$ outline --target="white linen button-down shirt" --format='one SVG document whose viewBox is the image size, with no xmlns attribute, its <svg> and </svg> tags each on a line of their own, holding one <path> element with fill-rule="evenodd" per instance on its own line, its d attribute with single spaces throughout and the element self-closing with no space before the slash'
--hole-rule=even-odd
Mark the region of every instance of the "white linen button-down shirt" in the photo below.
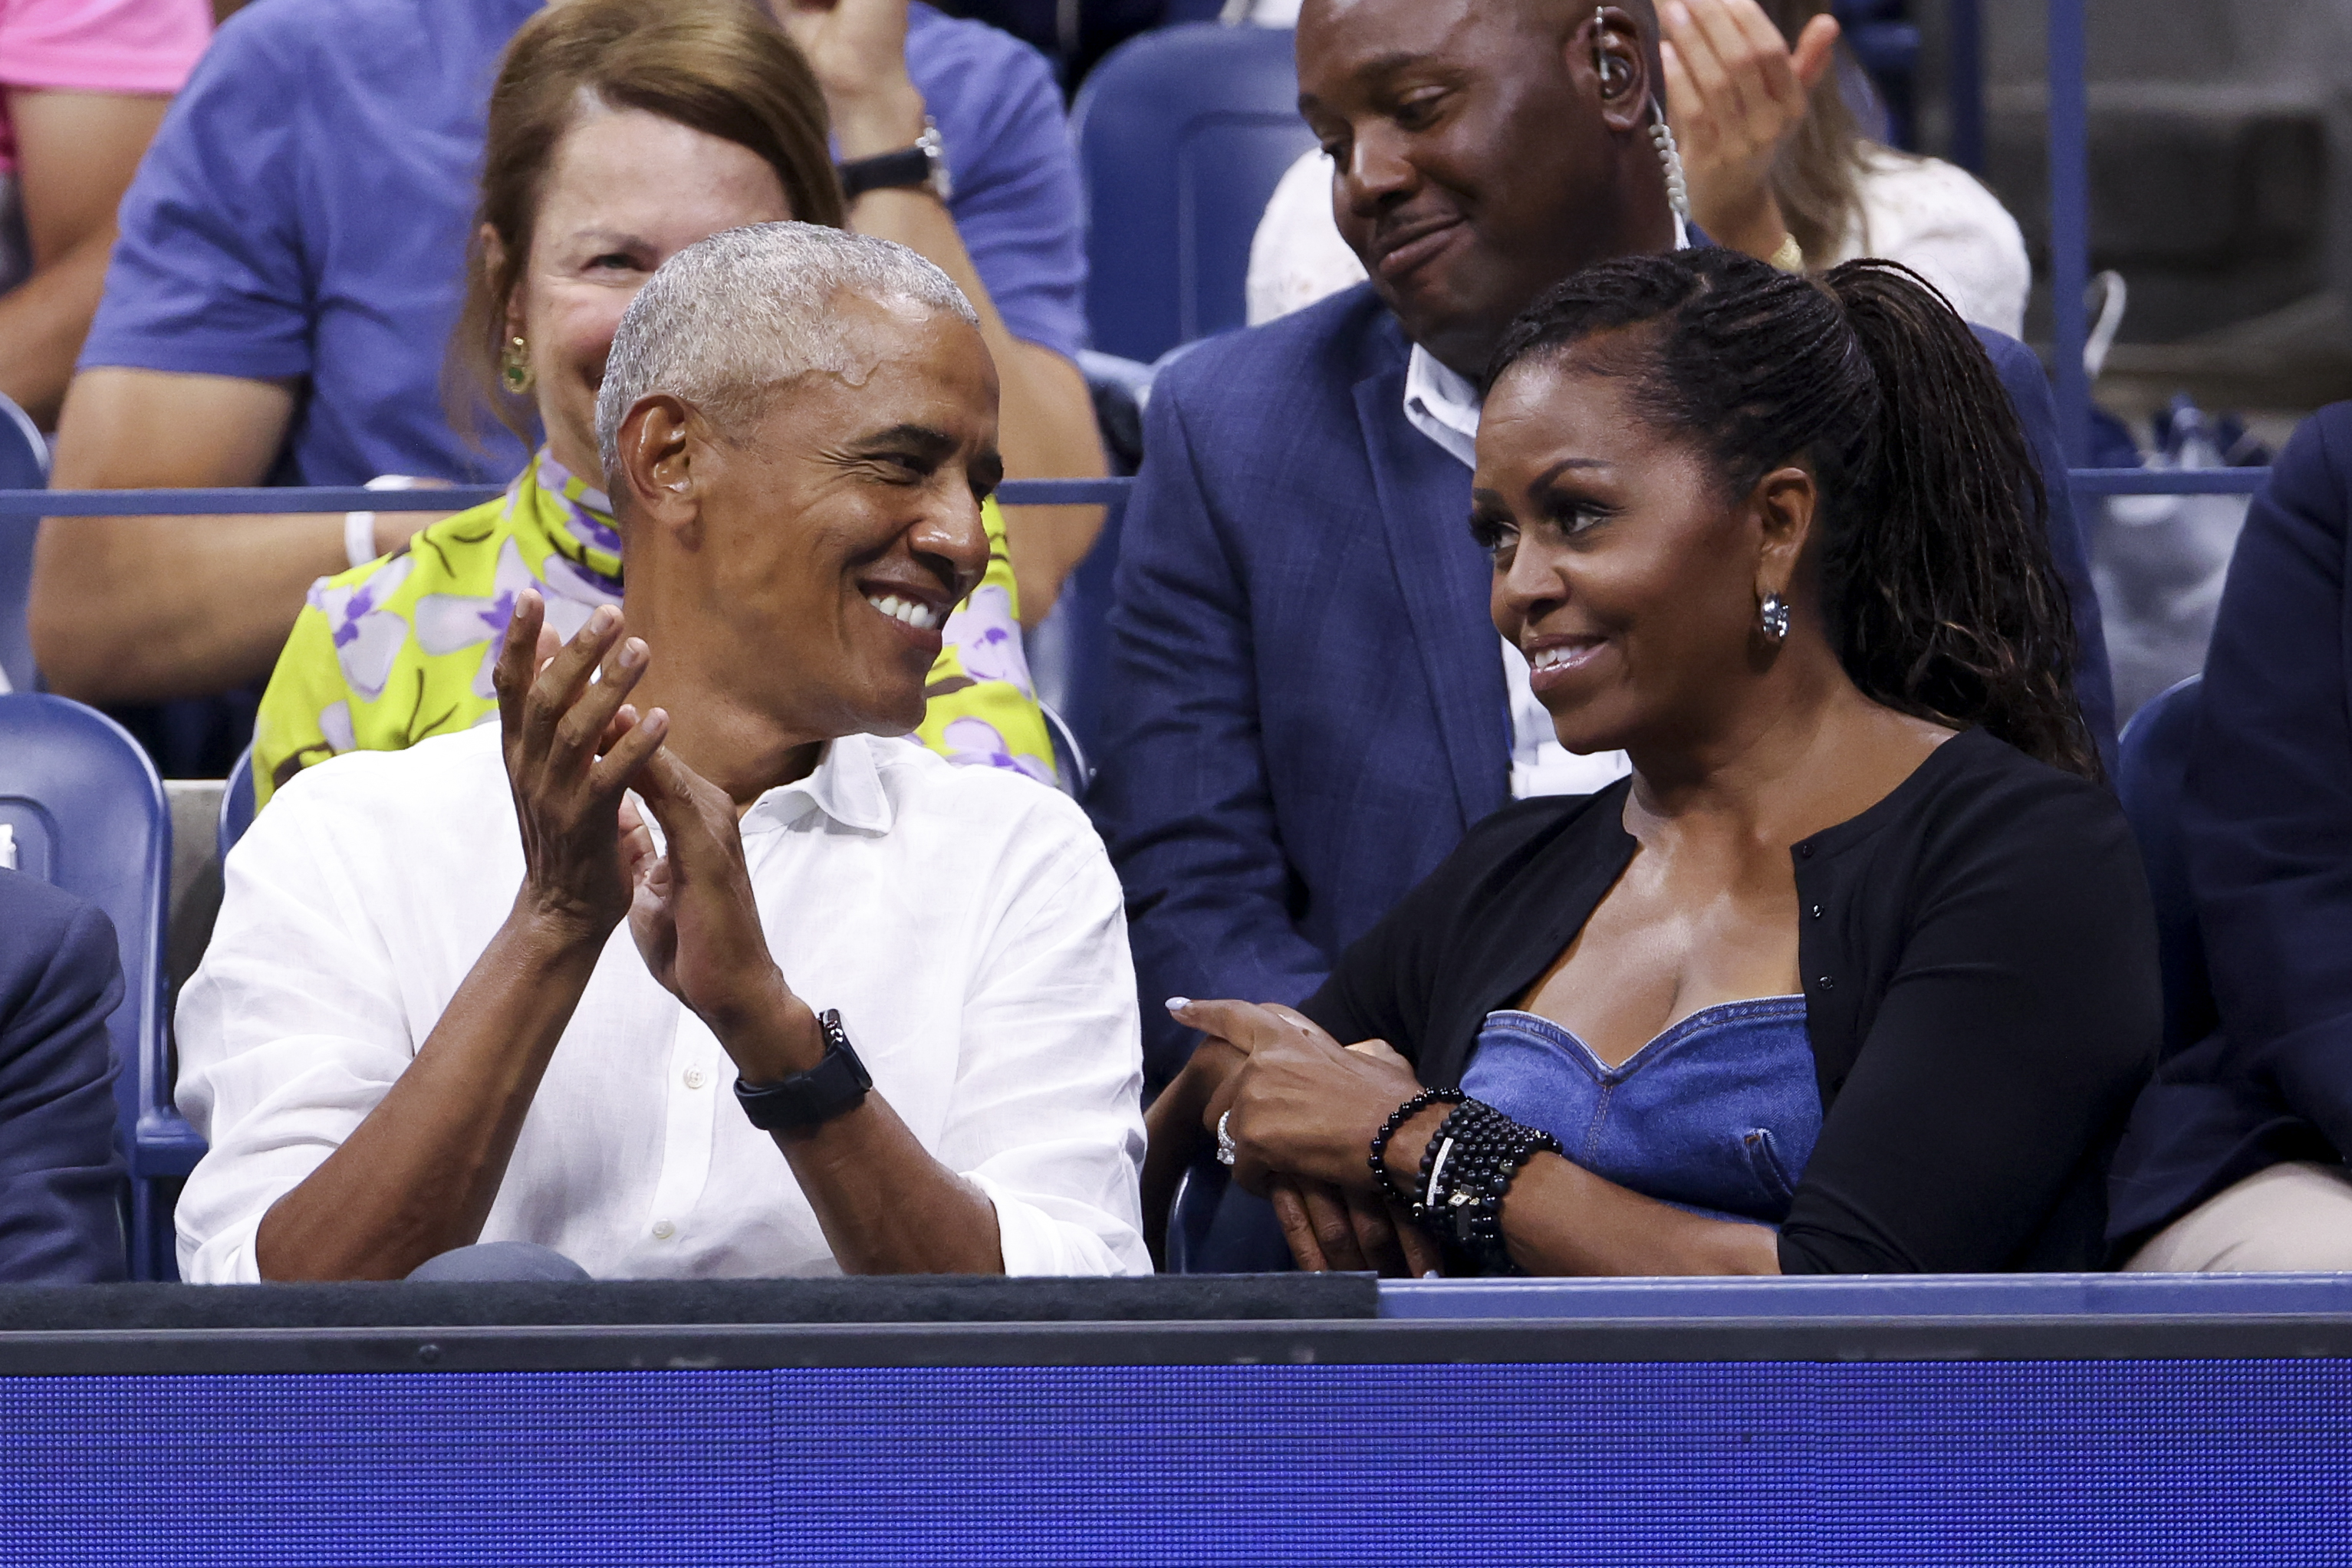
<svg viewBox="0 0 2352 1568">
<path fill-rule="evenodd" d="M 909 742 L 854 736 L 833 742 L 809 779 L 766 792 L 741 819 L 745 856 L 770 948 L 789 983 L 815 1009 L 836 1009 L 878 1092 L 932 1155 L 993 1201 L 1008 1274 L 1149 1273 L 1139 1227 L 1141 1048 L 1119 884 L 1084 812 L 1057 792 L 1006 772 L 953 767 Z M 524 862 L 495 723 L 396 752 L 353 752 L 302 772 L 283 789 L 227 859 L 226 896 L 210 948 L 178 1008 L 179 1107 L 212 1146 L 185 1185 L 177 1211 L 179 1266 L 189 1281 L 252 1282 L 261 1217 L 351 1135 L 411 1061 L 513 904 Z M 649 975 L 625 925 L 614 933 L 549 1063 L 480 1238 L 553 1247 L 599 1278 L 807 1275 L 838 1268 L 780 1149 L 735 1104 L 733 1066 L 711 1032 Z"/>
</svg>

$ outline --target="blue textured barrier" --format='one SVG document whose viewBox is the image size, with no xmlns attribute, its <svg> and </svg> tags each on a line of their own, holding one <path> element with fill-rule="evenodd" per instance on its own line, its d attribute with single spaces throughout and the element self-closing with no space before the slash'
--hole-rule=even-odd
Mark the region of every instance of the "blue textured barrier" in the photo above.
<svg viewBox="0 0 2352 1568">
<path fill-rule="evenodd" d="M 2343 1362 L 1051 1366 L 0 1380 L 0 1561 L 40 1565 L 730 1563 L 1118 1564 L 1840 1564 L 2063 1563 L 2078 1568 L 2341 1563 L 2352 1547 L 2352 1368 Z"/>
</svg>

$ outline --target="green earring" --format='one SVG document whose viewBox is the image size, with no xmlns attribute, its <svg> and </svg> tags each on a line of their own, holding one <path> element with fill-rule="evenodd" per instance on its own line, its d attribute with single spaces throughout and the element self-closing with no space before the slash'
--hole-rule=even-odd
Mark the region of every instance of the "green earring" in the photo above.
<svg viewBox="0 0 2352 1568">
<path fill-rule="evenodd" d="M 510 339 L 500 358 L 500 380 L 509 392 L 519 396 L 529 392 L 533 382 L 533 372 L 529 362 L 526 340 L 519 335 Z"/>
</svg>

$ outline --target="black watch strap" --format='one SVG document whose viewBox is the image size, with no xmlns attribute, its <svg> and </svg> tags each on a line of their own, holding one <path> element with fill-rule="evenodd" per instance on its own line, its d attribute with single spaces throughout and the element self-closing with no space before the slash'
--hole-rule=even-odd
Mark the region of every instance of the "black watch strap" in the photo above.
<svg viewBox="0 0 2352 1568">
<path fill-rule="evenodd" d="M 930 182 L 931 160 L 923 149 L 917 145 L 843 163 L 837 167 L 845 200 L 854 201 L 872 190 L 920 187 Z"/>
<path fill-rule="evenodd" d="M 953 187 L 947 170 L 943 141 L 935 123 L 926 115 L 925 131 L 912 146 L 845 162 L 836 167 L 845 201 L 854 202 L 863 194 L 875 190 L 907 188 L 929 189 L 943 204 L 951 198 Z"/>
<path fill-rule="evenodd" d="M 817 1066 L 772 1084 L 748 1085 L 739 1076 L 734 1088 L 738 1099 L 753 1126 L 769 1131 L 799 1131 L 817 1126 L 857 1106 L 865 1099 L 872 1082 L 843 1029 L 837 1010 L 826 1010 L 817 1020 L 826 1040 L 825 1053 Z"/>
</svg>

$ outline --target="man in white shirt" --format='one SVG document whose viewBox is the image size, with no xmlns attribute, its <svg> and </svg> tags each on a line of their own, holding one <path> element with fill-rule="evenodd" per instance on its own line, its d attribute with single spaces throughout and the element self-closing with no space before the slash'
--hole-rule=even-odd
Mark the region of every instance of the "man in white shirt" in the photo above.
<svg viewBox="0 0 2352 1568">
<path fill-rule="evenodd" d="M 180 1266 L 190 1281 L 396 1278 L 475 1242 L 533 1243 L 602 1278 L 868 1272 L 1109 1273 L 1149 1270 L 1138 1228 L 1140 1057 L 1119 887 L 1084 815 L 1064 797 L 1014 775 L 951 768 L 898 737 L 919 724 L 941 624 L 986 565 L 980 503 L 997 480 L 995 374 L 968 302 L 942 273 L 903 246 L 779 223 L 722 234 L 677 254 L 638 295 L 617 334 L 598 403 L 599 443 L 627 544 L 627 596 L 559 650 L 524 593 L 495 664 L 500 722 L 395 753 L 352 753 L 294 779 L 230 857 L 221 923 L 180 1009 L 181 1108 L 213 1144 L 178 1206 Z"/>
</svg>

